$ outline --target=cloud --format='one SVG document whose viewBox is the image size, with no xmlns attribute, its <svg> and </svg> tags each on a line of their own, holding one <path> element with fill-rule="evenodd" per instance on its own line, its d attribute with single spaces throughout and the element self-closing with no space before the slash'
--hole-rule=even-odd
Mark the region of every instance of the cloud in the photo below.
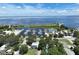
<svg viewBox="0 0 79 59">
<path fill-rule="evenodd" d="M 20 9 L 22 7 L 20 6 L 15 7 Z"/>
<path fill-rule="evenodd" d="M 42 6 L 45 4 L 37 4 L 36 6 L 28 5 L 23 4 L 23 6 L 11 4 L 5 4 L 1 5 L 0 3 L 0 16 L 55 16 L 68 15 L 79 15 L 79 9 L 74 8 L 74 9 L 69 8 L 71 9 L 63 9 L 59 8 L 61 9 L 56 9 L 50 8 L 50 6 L 47 8 Z"/>
<path fill-rule="evenodd" d="M 4 6 L 2 6 L 2 8 L 7 8 Z"/>
</svg>

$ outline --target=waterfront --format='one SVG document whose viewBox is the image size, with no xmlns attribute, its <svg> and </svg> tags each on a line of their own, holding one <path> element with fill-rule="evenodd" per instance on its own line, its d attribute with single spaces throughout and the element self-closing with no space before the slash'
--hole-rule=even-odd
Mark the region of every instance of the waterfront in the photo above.
<svg viewBox="0 0 79 59">
<path fill-rule="evenodd" d="M 79 9 L 78 11 L 79 7 L 79 4 L 69 3 L 53 3 L 55 4 L 51 3 L 50 4 L 48 3 L 32 3 L 34 4 L 28 3 L 29 4 L 25 3 L 10 3 L 12 4 L 5 3 L 7 4 L 3 3 L 5 4 L 0 4 L 0 55 L 79 55 Z"/>
<path fill-rule="evenodd" d="M 0 17 L 0 23 L 1 25 L 6 24 L 12 24 L 16 25 L 17 24 L 18 25 L 19 24 L 23 25 L 22 24 L 26 25 L 35 24 L 41 25 L 39 24 L 48 24 L 59 23 L 63 23 L 65 26 L 70 27 L 78 28 L 79 26 L 79 16 L 58 16 L 44 17 L 31 17 L 23 16 L 25 17 L 20 16 L 22 17 L 16 16 L 17 17 L 12 17 L 8 16 L 10 17 Z"/>
</svg>

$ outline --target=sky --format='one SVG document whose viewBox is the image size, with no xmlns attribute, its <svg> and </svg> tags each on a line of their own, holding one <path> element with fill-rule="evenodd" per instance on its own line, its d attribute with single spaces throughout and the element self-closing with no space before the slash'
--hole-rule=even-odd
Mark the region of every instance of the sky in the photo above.
<svg viewBox="0 0 79 59">
<path fill-rule="evenodd" d="M 0 3 L 0 16 L 62 16 L 75 15 L 79 15 L 79 4 L 75 3 Z"/>
</svg>

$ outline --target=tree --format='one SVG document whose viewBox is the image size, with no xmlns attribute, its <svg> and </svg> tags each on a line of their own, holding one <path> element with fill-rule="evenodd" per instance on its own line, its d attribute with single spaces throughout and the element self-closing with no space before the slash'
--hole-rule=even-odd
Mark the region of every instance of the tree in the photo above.
<svg viewBox="0 0 79 59">
<path fill-rule="evenodd" d="M 50 37 L 46 37 L 45 41 L 47 45 L 51 40 L 52 42 L 52 37 L 48 36 Z"/>
<path fill-rule="evenodd" d="M 27 40 L 27 44 L 30 45 L 34 42 L 36 41 L 36 35 L 31 35 L 25 40 Z"/>
<path fill-rule="evenodd" d="M 79 55 L 79 46 L 76 46 L 73 51 L 74 51 L 76 55 Z"/>
<path fill-rule="evenodd" d="M 68 27 L 67 27 L 62 24 L 60 26 L 60 30 L 68 29 Z"/>
<path fill-rule="evenodd" d="M 20 37 L 19 36 L 15 36 L 15 34 L 10 34 L 12 35 L 4 35 L 6 36 L 0 35 L 0 46 L 4 44 L 7 44 L 8 42 L 9 46 L 13 46 L 17 44 L 19 44 L 19 39 Z"/>
<path fill-rule="evenodd" d="M 6 37 L 5 41 L 6 39 L 5 43 L 9 43 L 10 46 L 15 46 L 13 45 L 19 44 L 19 36 L 14 36 L 16 35 L 12 34 L 8 36 L 4 36 Z"/>
<path fill-rule="evenodd" d="M 58 50 L 58 48 L 54 46 L 54 47 L 48 49 L 48 55 L 59 55 L 60 53 Z"/>
<path fill-rule="evenodd" d="M 74 43 L 77 47 L 79 44 L 79 39 L 75 39 Z"/>
<path fill-rule="evenodd" d="M 75 46 L 73 50 L 77 56 L 78 54 L 79 56 L 79 39 L 77 39 L 74 41 L 74 45 L 75 43 L 76 47 Z"/>
<path fill-rule="evenodd" d="M 46 50 L 41 50 L 41 55 L 46 55 L 48 54 L 44 51 Z"/>
<path fill-rule="evenodd" d="M 13 49 L 15 51 L 19 50 L 19 45 L 18 44 L 14 46 Z"/>
<path fill-rule="evenodd" d="M 0 47 L 4 44 L 4 40 L 5 42 L 4 36 L 0 35 Z"/>
<path fill-rule="evenodd" d="M 65 50 L 64 49 L 63 45 L 61 43 L 57 43 L 59 44 L 57 45 L 58 49 L 60 52 L 60 54 L 65 55 L 67 54 Z"/>
<path fill-rule="evenodd" d="M 52 36 L 54 35 L 50 34 L 49 35 L 49 39 L 52 39 Z"/>
<path fill-rule="evenodd" d="M 40 50 L 44 49 L 44 48 L 46 45 L 46 41 L 43 39 L 42 38 L 39 42 L 38 50 Z"/>
<path fill-rule="evenodd" d="M 75 37 L 79 38 L 79 31 L 74 31 L 73 37 Z"/>
<path fill-rule="evenodd" d="M 57 38 L 59 36 L 56 34 L 54 34 L 54 38 Z"/>
<path fill-rule="evenodd" d="M 62 34 L 60 32 L 58 37 L 61 38 L 65 35 Z"/>
<path fill-rule="evenodd" d="M 48 49 L 50 55 L 51 54 L 61 54 L 59 55 L 63 54 L 62 55 L 64 54 L 65 56 L 66 53 L 64 49 L 62 44 L 58 42 L 58 39 L 53 39 L 53 40 L 49 42 L 49 51 Z M 56 50 L 56 51 L 55 52 L 55 50 Z"/>
<path fill-rule="evenodd" d="M 19 51 L 21 51 L 19 53 L 23 55 L 24 54 L 28 52 L 28 48 L 27 45 L 23 45 L 21 46 Z"/>
<path fill-rule="evenodd" d="M 50 40 L 47 44 L 46 42 L 41 52 L 42 55 L 66 55 L 66 53 L 64 49 L 62 44 L 58 42 L 58 39 L 52 39 L 54 40 Z M 46 46 L 48 43 L 48 48 L 46 50 Z M 48 51 L 48 52 L 47 53 L 47 51 Z"/>
</svg>

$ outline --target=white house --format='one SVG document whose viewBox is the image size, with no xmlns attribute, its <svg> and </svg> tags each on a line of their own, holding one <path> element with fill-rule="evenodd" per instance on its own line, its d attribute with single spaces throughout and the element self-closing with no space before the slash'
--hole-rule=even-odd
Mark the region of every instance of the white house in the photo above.
<svg viewBox="0 0 79 59">
<path fill-rule="evenodd" d="M 6 51 L 6 52 L 10 53 L 12 50 L 13 49 L 10 49 Z"/>
<path fill-rule="evenodd" d="M 45 34 L 48 38 L 49 36 L 49 34 L 45 32 Z"/>
<path fill-rule="evenodd" d="M 19 53 L 19 49 L 18 51 L 14 51 L 14 55 L 21 55 Z"/>
<path fill-rule="evenodd" d="M 33 48 L 38 48 L 39 42 L 33 42 L 31 46 Z"/>
<path fill-rule="evenodd" d="M 0 47 L 0 51 L 2 50 L 6 50 L 5 49 L 7 46 L 7 44 L 4 45 Z"/>
<path fill-rule="evenodd" d="M 5 33 L 10 35 L 10 34 L 14 33 L 16 35 L 20 34 L 20 32 L 24 29 L 20 30 L 8 31 L 7 30 L 3 32 L 5 32 Z"/>
</svg>

